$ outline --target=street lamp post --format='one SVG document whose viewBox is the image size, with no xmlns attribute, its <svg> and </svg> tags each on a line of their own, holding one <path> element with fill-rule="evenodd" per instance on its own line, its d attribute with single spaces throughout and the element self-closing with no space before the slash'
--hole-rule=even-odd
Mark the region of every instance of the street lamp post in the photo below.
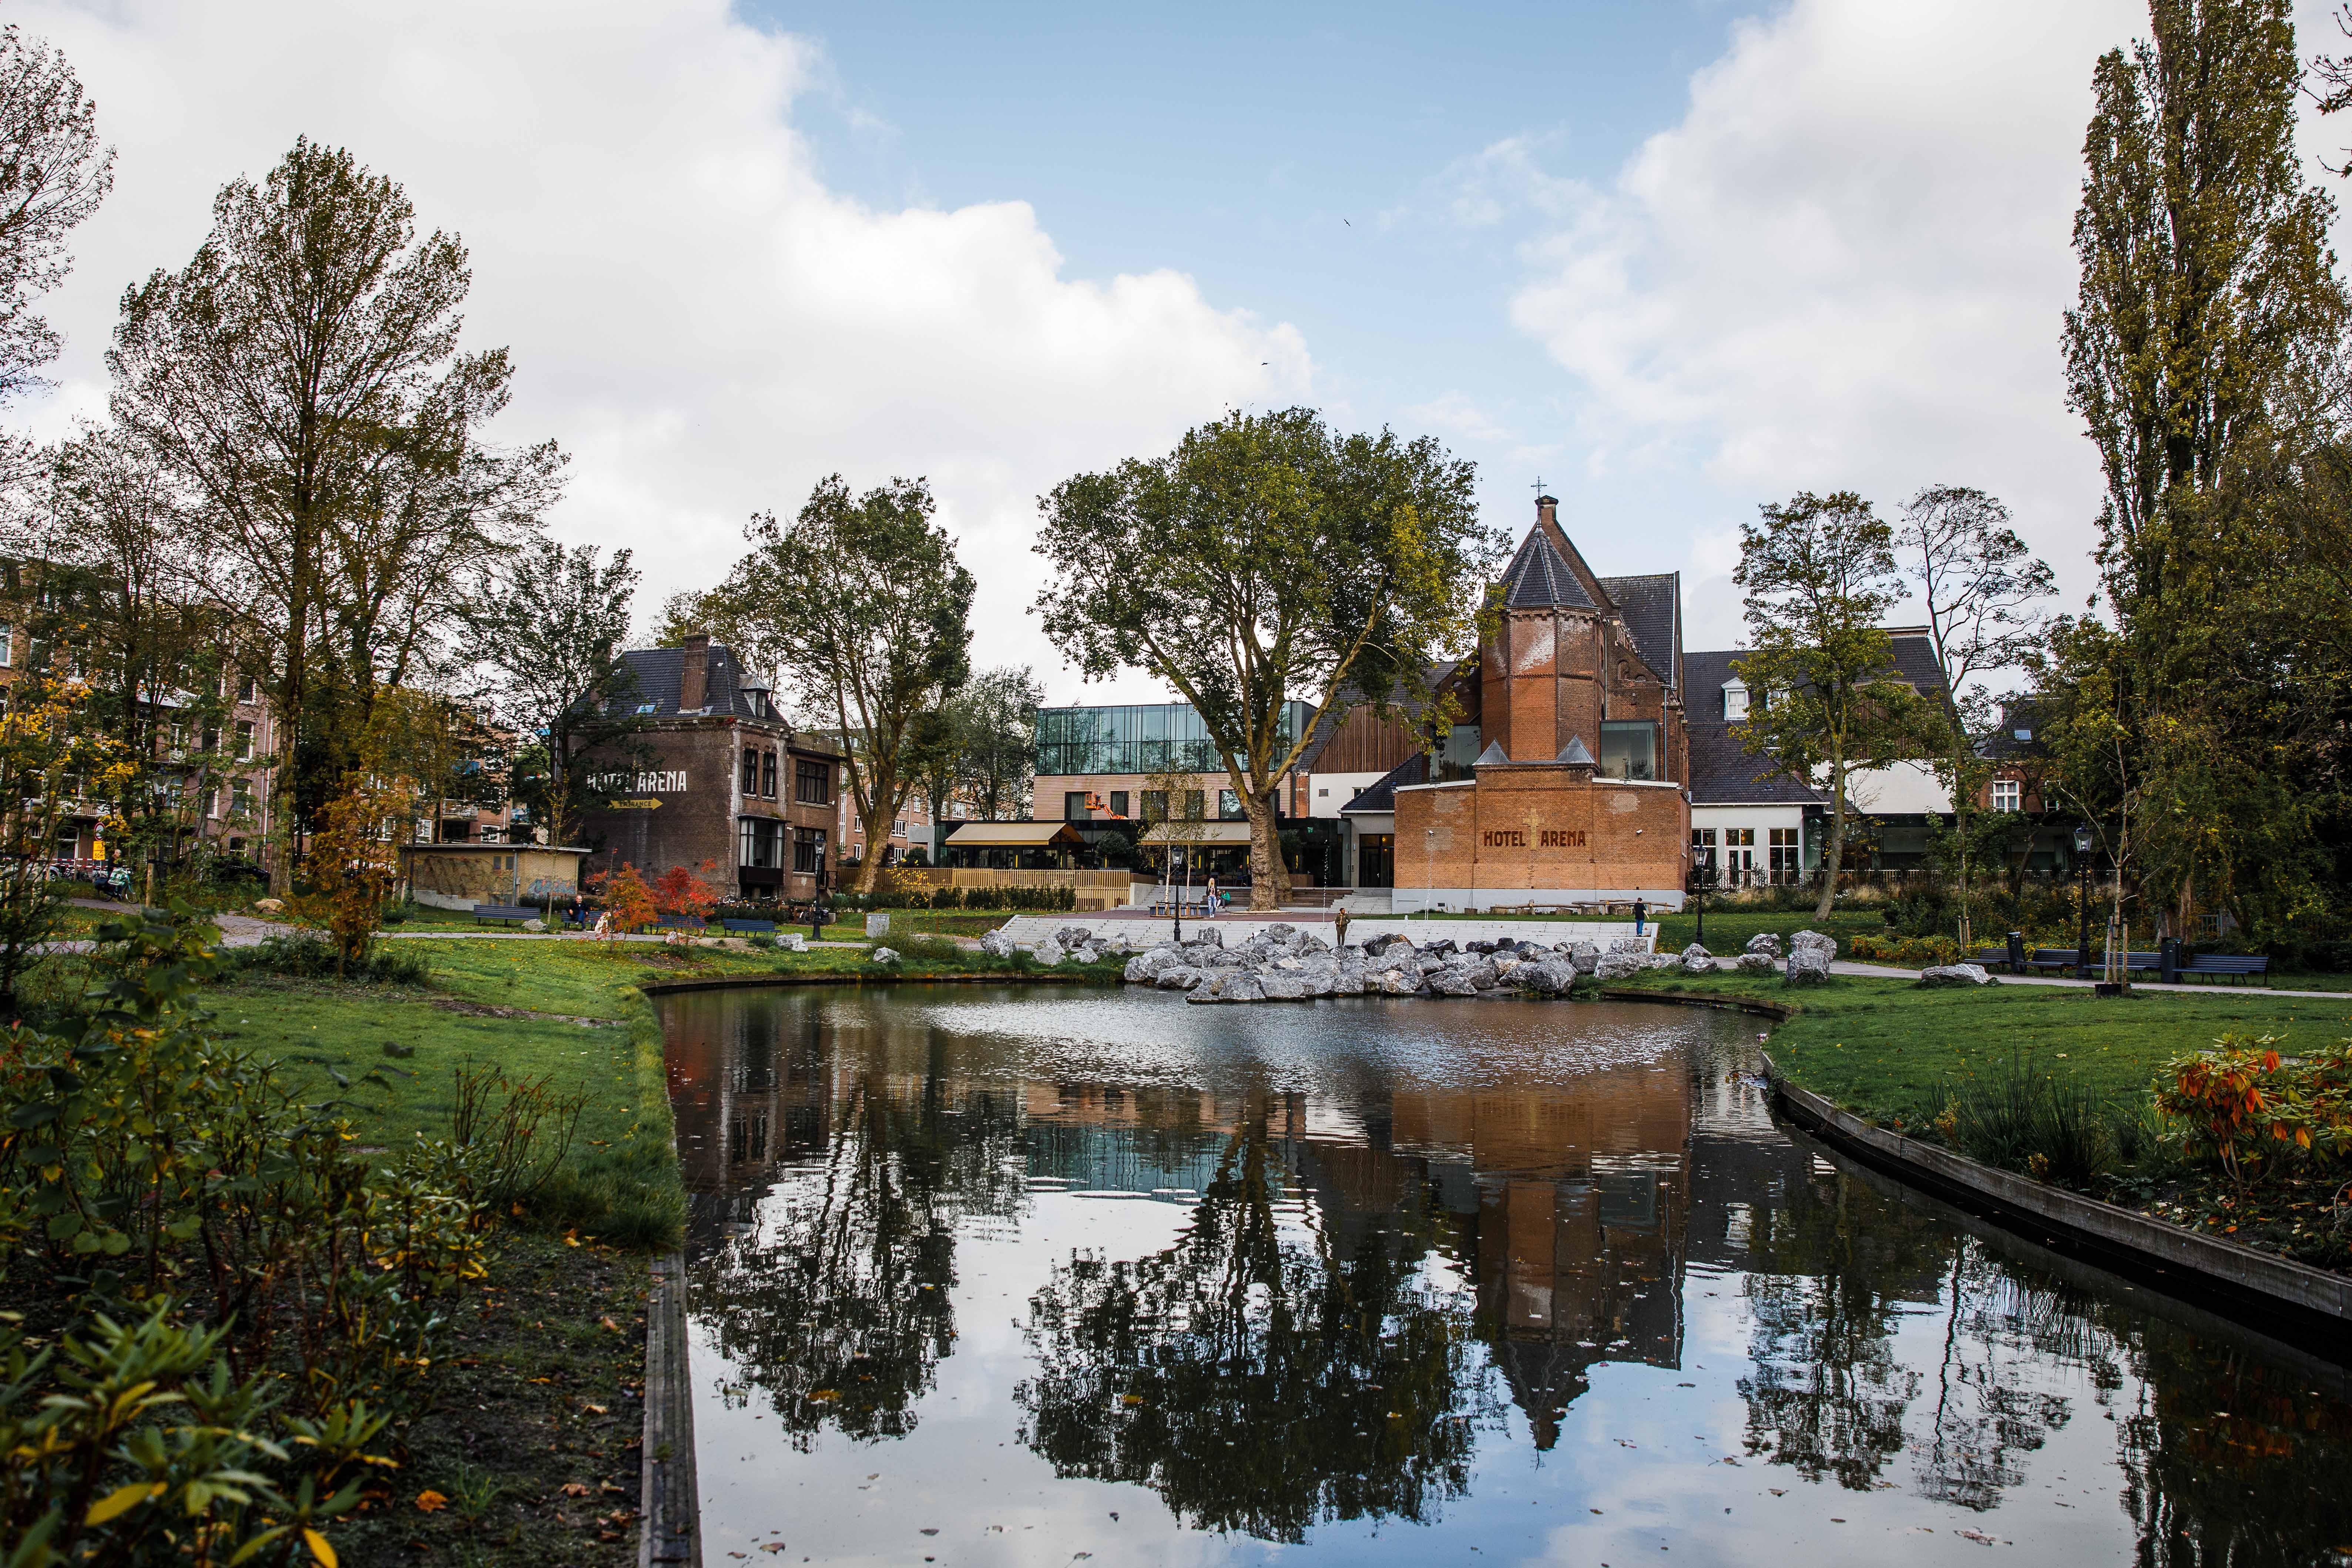
<svg viewBox="0 0 2352 1568">
<path fill-rule="evenodd" d="M 2090 853 L 2094 843 L 2094 833 L 2086 825 L 2075 828 L 2074 837 L 2078 867 L 2078 978 L 2090 979 L 2089 953 L 2087 945 L 2088 921 L 2087 882 Z"/>
<path fill-rule="evenodd" d="M 1424 837 L 1424 919 L 1431 918 L 1433 900 L 1433 856 L 1435 831 L 1434 827 L 1425 828 Z"/>
</svg>

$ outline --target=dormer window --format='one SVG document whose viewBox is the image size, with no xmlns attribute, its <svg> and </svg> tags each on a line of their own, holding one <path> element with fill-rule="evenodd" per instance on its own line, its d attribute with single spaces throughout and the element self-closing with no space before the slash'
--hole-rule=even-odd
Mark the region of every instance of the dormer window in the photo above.
<svg viewBox="0 0 2352 1568">
<path fill-rule="evenodd" d="M 2021 742 L 2032 742 L 2033 731 L 2026 728 L 2020 728 L 2012 731 L 2012 734 L 2015 741 Z"/>
<path fill-rule="evenodd" d="M 1749 701 L 1748 689 L 1742 680 L 1736 678 L 1722 686 L 1723 718 L 1727 722 L 1744 721 L 1748 715 Z"/>
</svg>

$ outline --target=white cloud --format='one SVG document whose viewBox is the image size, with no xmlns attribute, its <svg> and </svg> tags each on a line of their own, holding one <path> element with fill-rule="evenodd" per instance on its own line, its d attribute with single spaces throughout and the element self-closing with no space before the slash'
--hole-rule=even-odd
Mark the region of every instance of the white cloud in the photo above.
<svg viewBox="0 0 2352 1568">
<path fill-rule="evenodd" d="M 427 0 L 397 10 L 290 0 L 39 2 L 13 7 L 12 19 L 62 46 L 98 100 L 103 133 L 121 149 L 115 195 L 78 240 L 78 269 L 51 312 L 71 336 L 60 392 L 31 417 L 50 430 L 103 404 L 102 354 L 121 287 L 154 268 L 183 266 L 207 227 L 211 196 L 233 174 L 262 175 L 299 133 L 341 145 L 405 184 L 425 223 L 461 233 L 474 258 L 468 341 L 511 346 L 520 369 L 506 438 L 557 437 L 574 456 L 574 484 L 555 521 L 565 537 L 635 548 L 648 578 L 644 600 L 714 579 L 738 553 L 740 523 L 755 509 L 795 510 L 814 479 L 838 468 L 856 485 L 927 473 L 981 586 L 976 657 L 1058 665 L 1024 610 L 1036 584 L 1034 496 L 1070 472 L 1169 445 L 1183 428 L 1234 405 L 1305 395 L 1312 367 L 1297 332 L 1209 304 L 1189 278 L 1169 271 L 1073 280 L 1026 203 L 877 211 L 829 190 L 790 117 L 796 97 L 830 82 L 810 46 L 742 23 L 721 0 L 651 6 L 627 0 Z"/>
<path fill-rule="evenodd" d="M 1772 20 L 1738 25 L 1727 53 L 1694 75 L 1683 121 L 1647 141 L 1606 189 L 1574 192 L 1566 221 L 1525 249 L 1530 276 L 1512 303 L 1513 320 L 1585 384 L 1579 433 L 1614 471 L 1696 469 L 1723 497 L 1728 521 L 1798 489 L 1858 488 L 1885 509 L 1927 482 L 1975 483 L 2009 500 L 2023 532 L 2058 568 L 2075 599 L 2084 590 L 2100 484 L 2093 451 L 2063 404 L 2059 332 L 2076 282 L 2070 239 L 2095 56 L 2146 30 L 2146 9 L 2126 0 L 1798 0 Z M 1726 574 L 1722 529 L 1697 531 L 1687 591 L 1699 637 L 1737 636 L 1739 605 Z M 1562 205 L 1559 182 L 1546 182 L 1534 205 Z"/>
</svg>

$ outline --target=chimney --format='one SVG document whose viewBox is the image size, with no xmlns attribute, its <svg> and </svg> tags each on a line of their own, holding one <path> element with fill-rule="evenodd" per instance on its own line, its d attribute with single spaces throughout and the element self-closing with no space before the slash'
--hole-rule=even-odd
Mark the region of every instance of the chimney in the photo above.
<svg viewBox="0 0 2352 1568">
<path fill-rule="evenodd" d="M 1548 494 L 1538 494 L 1536 502 L 1538 525 L 1549 531 L 1556 531 L 1558 527 L 1557 516 L 1558 500 Z"/>
<path fill-rule="evenodd" d="M 710 638 L 708 633 L 697 633 L 685 637 L 683 646 L 684 655 L 680 686 L 679 706 L 681 712 L 698 712 L 708 707 L 708 669 Z"/>
</svg>

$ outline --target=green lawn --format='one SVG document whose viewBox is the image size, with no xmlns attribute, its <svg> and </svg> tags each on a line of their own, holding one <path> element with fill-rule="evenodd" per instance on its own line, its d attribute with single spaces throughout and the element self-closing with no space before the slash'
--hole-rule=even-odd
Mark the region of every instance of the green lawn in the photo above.
<svg viewBox="0 0 2352 1568">
<path fill-rule="evenodd" d="M 1864 1115 L 1916 1123 L 1935 1116 L 1967 1076 L 2017 1057 L 2047 1071 L 2073 1075 L 2101 1094 L 2123 1100 L 2144 1092 L 2160 1063 L 2231 1032 L 2318 1041 L 2352 1035 L 2352 1001 L 2325 1001 L 2244 987 L 2189 994 L 2141 991 L 2119 999 L 2101 999 L 2086 988 L 2016 985 L 1925 990 L 1912 982 L 1840 976 L 1822 986 L 1791 990 L 1776 979 L 1653 973 L 1626 984 L 1661 991 L 1740 994 L 1801 1008 L 1797 1016 L 1770 1029 L 1769 1049 L 1776 1064 L 1794 1080 Z"/>
</svg>

